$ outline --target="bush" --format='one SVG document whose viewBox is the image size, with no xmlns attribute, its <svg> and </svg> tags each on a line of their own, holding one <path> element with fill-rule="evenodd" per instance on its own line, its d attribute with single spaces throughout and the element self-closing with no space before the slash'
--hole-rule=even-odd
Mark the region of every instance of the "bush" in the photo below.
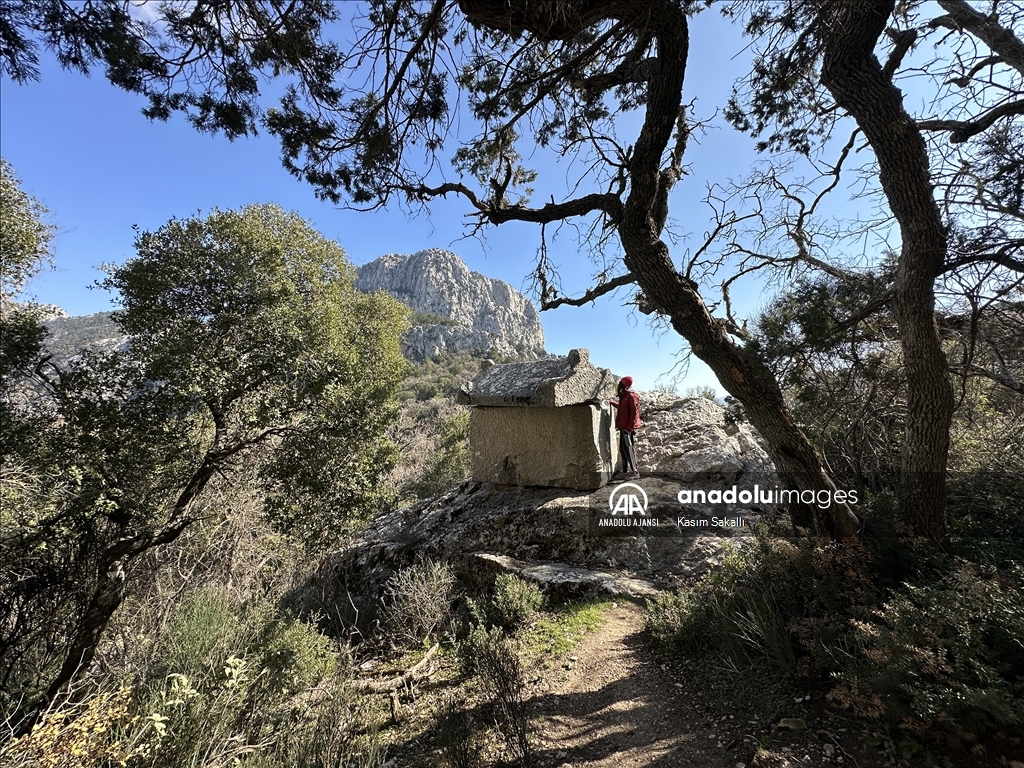
<svg viewBox="0 0 1024 768">
<path fill-rule="evenodd" d="M 809 540 L 800 544 L 762 539 L 746 551 L 729 554 L 720 567 L 677 595 L 662 595 L 649 605 L 647 626 L 656 641 L 692 656 L 711 654 L 740 678 L 753 671 L 772 670 L 778 679 L 830 677 L 838 683 L 829 696 L 861 716 L 888 721 L 917 734 L 932 728 L 962 737 L 991 726 L 1018 727 L 1024 723 L 1024 571 L 1018 564 L 1004 569 L 951 558 L 922 544 L 913 551 L 887 534 L 870 543 L 876 551 L 861 547 L 822 547 Z"/>
<path fill-rule="evenodd" d="M 135 691 L 135 708 L 140 720 L 126 737 L 132 743 L 148 744 L 153 766 L 173 766 L 230 761 L 230 755 L 247 752 L 273 754 L 279 750 L 294 751 L 292 739 L 299 730 L 310 744 L 324 739 L 315 735 L 317 725 L 306 718 L 306 707 L 297 704 L 312 697 L 345 698 L 345 677 L 331 641 L 312 627 L 279 611 L 271 601 L 259 601 L 233 612 L 221 591 L 209 587 L 188 600 L 175 614 L 157 652 L 154 669 L 163 672 L 148 685 Z M 311 758 L 306 764 L 319 764 Z"/>
<path fill-rule="evenodd" d="M 464 410 L 444 420 L 442 426 L 441 432 L 433 446 L 432 455 L 425 463 L 421 478 L 414 484 L 412 489 L 418 498 L 427 498 L 443 492 L 453 485 L 467 478 L 470 471 L 469 446 L 469 412 Z"/>
<path fill-rule="evenodd" d="M 499 574 L 496 579 L 493 596 L 489 605 L 488 616 L 494 624 L 513 632 L 525 627 L 543 606 L 545 601 L 544 595 L 536 585 L 513 574 Z"/>
<path fill-rule="evenodd" d="M 90 765 L 123 765 L 144 755 L 146 751 L 139 745 L 127 745 L 112 737 L 113 733 L 129 724 L 131 717 L 129 710 L 129 689 L 123 687 L 115 691 L 94 691 L 80 700 L 45 712 L 31 732 L 15 740 L 8 741 L 0 747 L 0 763 L 7 768 L 35 768 L 42 765 L 48 768 L 79 768 Z"/>
<path fill-rule="evenodd" d="M 385 585 L 385 599 L 387 603 L 384 613 L 384 622 L 396 640 L 405 645 L 418 645 L 434 637 L 443 626 L 450 621 L 455 579 L 453 571 L 448 564 L 431 561 L 426 561 L 395 572 Z"/>
<path fill-rule="evenodd" d="M 173 611 L 168 627 L 156 646 L 148 680 L 114 689 L 78 690 L 59 706 L 47 712 L 32 734 L 2 748 L 3 765 L 88 768 L 115 764 L 164 768 L 195 765 L 279 766 L 283 765 L 332 766 L 351 763 L 357 752 L 374 751 L 374 745 L 356 747 L 356 722 L 361 701 L 349 690 L 346 670 L 338 661 L 333 642 L 308 625 L 282 613 L 270 600 L 258 600 L 243 608 L 234 606 L 220 587 L 201 590 Z"/>
<path fill-rule="evenodd" d="M 514 574 L 499 574 L 495 581 L 492 592 L 477 600 L 468 597 L 466 604 L 472 622 L 477 625 L 489 628 L 496 627 L 515 633 L 527 626 L 535 615 L 544 605 L 545 597 L 538 587 Z"/>
<path fill-rule="evenodd" d="M 753 652 L 758 658 L 770 658 L 780 669 L 810 676 L 834 670 L 834 663 L 824 650 L 849 633 L 848 617 L 866 615 L 869 606 L 875 603 L 878 593 L 870 578 L 870 555 L 860 546 L 819 545 L 813 538 L 795 543 L 761 536 L 748 549 L 727 553 L 721 565 L 679 596 L 656 603 L 648 621 L 652 633 L 686 652 L 722 652 L 740 663 Z M 795 669 L 788 670 L 787 643 L 794 644 Z"/>
<path fill-rule="evenodd" d="M 837 674 L 840 684 L 829 696 L 864 715 L 895 721 L 915 733 L 933 725 L 961 736 L 995 725 L 1014 727 L 1024 725 L 1024 629 L 1024 570 L 1019 566 L 1003 576 L 962 561 L 958 568 L 935 583 L 923 586 L 903 584 L 865 620 L 853 622 L 859 653 L 852 657 L 848 668 Z"/>
<path fill-rule="evenodd" d="M 869 600 L 871 586 L 860 575 L 865 555 L 861 550 L 817 546 L 812 539 L 796 545 L 789 542 L 761 537 L 745 550 L 728 551 L 721 564 L 691 587 L 673 595 L 662 595 L 649 603 L 645 625 L 656 641 L 675 652 L 703 660 L 693 671 L 702 686 L 717 689 L 720 695 L 741 710 L 771 717 L 786 703 L 785 687 L 795 677 L 820 677 L 838 669 L 833 649 L 849 638 L 849 616 L 866 614 L 862 604 Z"/>
<path fill-rule="evenodd" d="M 520 760 L 522 765 L 527 766 L 531 764 L 527 705 L 524 696 L 525 685 L 520 654 L 517 644 L 498 627 L 488 628 L 477 625 L 459 647 L 460 659 L 464 669 L 476 671 L 494 706 L 498 729 L 514 759 Z"/>
</svg>

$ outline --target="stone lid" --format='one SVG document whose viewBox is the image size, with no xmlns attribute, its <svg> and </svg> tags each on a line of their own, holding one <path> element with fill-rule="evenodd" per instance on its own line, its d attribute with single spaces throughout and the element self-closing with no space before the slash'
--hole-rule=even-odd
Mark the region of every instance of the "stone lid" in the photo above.
<svg viewBox="0 0 1024 768">
<path fill-rule="evenodd" d="M 463 385 L 457 396 L 458 402 L 465 405 L 517 407 L 557 407 L 581 404 L 591 400 L 611 398 L 614 394 L 616 380 L 610 370 L 591 366 L 587 349 L 574 349 L 565 357 L 552 357 L 534 361 L 491 366 Z"/>
</svg>

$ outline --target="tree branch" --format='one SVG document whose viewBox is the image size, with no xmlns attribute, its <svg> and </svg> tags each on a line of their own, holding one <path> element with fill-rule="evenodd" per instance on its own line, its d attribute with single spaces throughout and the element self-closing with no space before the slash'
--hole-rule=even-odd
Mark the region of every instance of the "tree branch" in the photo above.
<svg viewBox="0 0 1024 768">
<path fill-rule="evenodd" d="M 611 292 L 621 286 L 635 283 L 635 278 L 629 273 L 619 276 L 588 290 L 579 298 L 562 297 L 552 300 L 541 300 L 541 311 L 552 309 L 562 305 L 580 306 L 593 301 L 597 298 Z"/>
<path fill-rule="evenodd" d="M 403 185 L 398 187 L 411 199 L 422 201 L 445 196 L 449 193 L 457 193 L 466 198 L 487 222 L 495 225 L 511 221 L 519 221 L 543 224 L 559 221 L 575 216 L 584 216 L 595 211 L 604 212 L 614 224 L 621 218 L 622 202 L 615 193 L 592 194 L 560 203 L 549 203 L 540 208 L 529 208 L 519 204 L 512 206 L 503 206 L 497 201 L 484 202 L 472 190 L 460 183 L 446 183 L 436 187 Z"/>
<path fill-rule="evenodd" d="M 883 68 L 883 72 L 887 78 L 891 79 L 902 62 L 906 54 L 910 49 L 916 40 L 918 35 L 917 31 L 912 29 L 899 31 L 891 30 L 887 30 L 887 33 L 894 42 L 894 46 Z"/>
<path fill-rule="evenodd" d="M 352 682 L 352 689 L 362 692 L 387 693 L 396 690 L 423 677 L 428 676 L 430 672 L 423 673 L 424 669 L 439 649 L 439 644 L 435 643 L 417 664 L 391 680 L 378 681 L 372 680 L 357 680 Z"/>
<path fill-rule="evenodd" d="M 964 366 L 949 365 L 949 371 L 956 373 L 961 373 L 965 370 L 981 375 L 994 381 L 1019 394 L 1024 395 L 1024 382 L 1003 373 L 992 371 L 974 364 Z"/>
<path fill-rule="evenodd" d="M 994 16 L 986 16 L 973 8 L 963 0 L 938 0 L 938 3 L 949 15 L 932 20 L 930 26 L 935 27 L 941 26 L 952 29 L 965 30 L 981 40 L 1007 64 L 1024 74 L 1024 43 L 1009 29 L 1001 25 Z"/>
<path fill-rule="evenodd" d="M 520 205 L 504 207 L 492 207 L 484 213 L 488 221 L 493 224 L 499 224 L 511 221 L 520 221 L 536 223 L 549 223 L 576 216 L 584 216 L 595 211 L 603 212 L 610 218 L 613 224 L 617 223 L 622 213 L 622 203 L 618 196 L 613 193 L 595 194 L 597 193 L 559 203 L 549 203 L 540 208 L 530 208 Z"/>
<path fill-rule="evenodd" d="M 923 130 L 950 131 L 950 142 L 955 143 L 961 143 L 986 130 L 999 119 L 1007 116 L 1024 114 L 1024 100 L 1019 100 L 998 106 L 974 120 L 968 121 L 942 120 L 934 120 L 918 121 L 917 126 Z"/>
<path fill-rule="evenodd" d="M 951 261 L 944 266 L 942 273 L 952 272 L 961 267 L 976 263 L 987 262 L 993 263 L 1015 272 L 1024 273 L 1024 262 L 1013 258 L 1005 251 L 1008 249 L 1001 249 L 997 254 L 973 254 Z"/>
</svg>

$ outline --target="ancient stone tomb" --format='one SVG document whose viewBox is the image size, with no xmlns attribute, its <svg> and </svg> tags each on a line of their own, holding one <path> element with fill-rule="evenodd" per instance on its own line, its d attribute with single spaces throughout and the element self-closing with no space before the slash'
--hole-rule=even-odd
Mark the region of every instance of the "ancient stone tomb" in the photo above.
<svg viewBox="0 0 1024 768">
<path fill-rule="evenodd" d="M 605 401 L 614 395 L 615 379 L 609 370 L 592 367 L 587 349 L 575 349 L 565 357 L 552 357 L 536 361 L 490 366 L 461 388 L 458 402 L 470 406 L 470 448 L 473 481 L 512 485 L 565 487 L 582 490 L 596 489 L 609 482 L 618 458 L 617 437 L 614 433 L 614 414 Z"/>
</svg>

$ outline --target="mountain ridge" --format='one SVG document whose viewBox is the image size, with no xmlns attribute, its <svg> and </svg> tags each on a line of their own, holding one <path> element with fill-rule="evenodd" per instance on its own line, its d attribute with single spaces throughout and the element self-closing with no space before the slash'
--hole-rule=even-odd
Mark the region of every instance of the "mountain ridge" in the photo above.
<svg viewBox="0 0 1024 768">
<path fill-rule="evenodd" d="M 405 356 L 418 362 L 448 353 L 474 353 L 519 360 L 534 359 L 544 355 L 544 336 L 538 313 L 532 302 L 507 283 L 470 270 L 456 254 L 442 249 L 426 249 L 410 255 L 390 253 L 357 268 L 356 288 L 364 292 L 385 291 L 413 309 L 411 324 L 403 344 Z M 113 311 L 71 317 L 59 307 L 47 305 L 45 322 L 50 332 L 46 345 L 50 352 L 61 358 L 69 358 L 87 346 L 111 347 L 123 342 L 123 336 L 112 319 Z"/>
<path fill-rule="evenodd" d="M 473 271 L 453 252 L 436 248 L 428 248 L 412 254 L 389 253 L 358 267 L 356 286 L 367 293 L 382 289 L 422 315 L 432 315 L 443 319 L 443 323 L 413 323 L 403 347 L 407 356 L 414 360 L 434 358 L 445 352 L 496 353 L 509 359 L 532 359 L 544 355 L 544 336 L 538 313 L 532 302 L 507 283 Z"/>
</svg>

